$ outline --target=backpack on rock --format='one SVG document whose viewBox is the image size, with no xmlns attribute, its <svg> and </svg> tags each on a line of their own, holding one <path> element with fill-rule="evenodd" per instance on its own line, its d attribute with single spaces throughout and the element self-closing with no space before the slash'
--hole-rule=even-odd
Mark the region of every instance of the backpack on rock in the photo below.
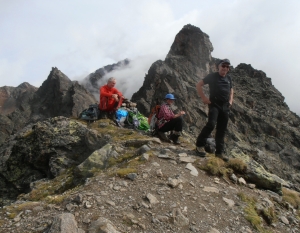
<svg viewBox="0 0 300 233">
<path fill-rule="evenodd" d="M 147 118 L 140 113 L 136 108 L 129 110 L 126 119 L 126 123 L 131 126 L 135 129 L 139 130 L 148 131 L 150 128 Z"/>
<path fill-rule="evenodd" d="M 98 107 L 98 104 L 93 104 L 89 105 L 89 108 L 82 111 L 79 116 L 79 119 L 81 119 L 89 121 L 93 121 L 98 120 L 100 115 L 100 111 Z"/>
</svg>

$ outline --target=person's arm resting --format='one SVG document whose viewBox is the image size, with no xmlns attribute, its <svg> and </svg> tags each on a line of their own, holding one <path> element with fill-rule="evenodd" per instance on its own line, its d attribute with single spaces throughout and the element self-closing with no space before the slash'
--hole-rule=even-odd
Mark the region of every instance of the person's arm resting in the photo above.
<svg viewBox="0 0 300 233">
<path fill-rule="evenodd" d="M 203 91 L 203 87 L 205 84 L 203 80 L 201 80 L 197 83 L 196 87 L 198 94 L 201 98 L 203 102 L 203 103 L 208 104 L 212 103 L 210 101 L 205 95 Z"/>
</svg>

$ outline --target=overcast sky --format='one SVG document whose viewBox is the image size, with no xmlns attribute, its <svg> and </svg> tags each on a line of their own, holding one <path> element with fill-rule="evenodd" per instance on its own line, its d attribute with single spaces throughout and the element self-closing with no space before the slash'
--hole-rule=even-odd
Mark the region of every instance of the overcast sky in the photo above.
<svg viewBox="0 0 300 233">
<path fill-rule="evenodd" d="M 124 94 L 130 95 L 142 85 L 145 75 L 153 62 L 159 59 L 164 60 L 177 33 L 188 23 L 196 26 L 209 35 L 214 48 L 212 56 L 218 58 L 229 58 L 234 67 L 241 63 L 251 64 L 253 68 L 264 71 L 271 78 L 274 85 L 285 97 L 290 109 L 300 115 L 300 105 L 298 101 L 300 97 L 300 67 L 298 63 L 300 55 L 300 1 L 296 0 L 209 0 L 125 0 L 42 0 L 0 0 L 0 86 L 17 86 L 23 82 L 28 82 L 38 88 L 49 74 L 51 67 L 57 67 L 72 80 L 79 80 L 103 66 L 128 58 L 133 61 L 129 69 L 115 73 L 116 78 L 122 79 L 126 78 L 129 82 L 129 92 Z"/>
</svg>

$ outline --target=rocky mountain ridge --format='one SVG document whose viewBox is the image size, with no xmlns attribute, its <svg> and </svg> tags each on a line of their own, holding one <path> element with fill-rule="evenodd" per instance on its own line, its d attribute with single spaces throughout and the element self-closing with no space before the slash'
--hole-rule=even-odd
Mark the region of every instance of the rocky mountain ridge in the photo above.
<svg viewBox="0 0 300 233">
<path fill-rule="evenodd" d="M 255 160 L 262 164 L 270 171 L 292 182 L 294 187 L 299 191 L 300 134 L 299 130 L 300 118 L 288 108 L 281 93 L 273 86 L 270 78 L 262 71 L 256 70 L 249 64 L 242 63 L 236 67 L 231 67 L 229 73 L 234 83 L 234 102 L 231 111 L 226 142 L 226 150 L 229 155 L 233 152 L 234 148 L 238 148 Z M 152 107 L 163 100 L 165 93 L 174 93 L 176 97 L 176 108 L 184 110 L 186 114 L 184 118 L 186 130 L 196 137 L 207 121 L 207 106 L 203 104 L 197 93 L 195 86 L 197 82 L 211 72 L 215 72 L 218 59 L 213 58 L 211 54 L 213 47 L 207 34 L 203 33 L 199 28 L 187 24 L 176 36 L 165 61 L 158 61 L 152 64 L 145 78 L 143 86 L 137 92 L 133 94 L 132 101 L 137 103 L 137 107 L 143 114 L 147 115 Z M 204 89 L 205 93 L 208 97 L 208 90 Z"/>
<path fill-rule="evenodd" d="M 72 81 L 65 75 L 55 67 L 51 71 L 48 77 L 39 88 L 34 87 L 27 83 L 24 83 L 15 88 L 13 87 L 0 87 L 0 101 L 1 105 L 0 112 L 0 120 L 5 123 L 0 125 L 0 145 L 12 134 L 17 132 L 27 125 L 50 117 L 60 116 L 73 117 L 78 117 L 81 112 L 91 104 L 97 102 L 93 95 L 76 81 Z"/>
<path fill-rule="evenodd" d="M 188 135 L 182 139 L 182 145 L 174 145 L 160 142 L 160 140 L 130 129 L 121 129 L 115 125 L 113 121 L 105 119 L 89 124 L 85 122 L 63 117 L 56 117 L 37 123 L 30 127 L 24 128 L 6 148 L 6 170 L 1 172 L 6 175 L 6 182 L 11 182 L 10 191 L 6 185 L 0 189 L 6 189 L 8 194 L 12 194 L 16 188 L 21 190 L 22 186 L 30 186 L 30 192 L 19 195 L 17 201 L 0 208 L 0 232 L 104 232 L 108 233 L 127 232 L 207 232 L 213 233 L 254 232 L 299 232 L 299 211 L 300 197 L 288 200 L 289 194 L 298 195 L 285 188 L 282 196 L 270 191 L 257 189 L 255 184 L 246 182 L 243 178 L 252 168 L 247 164 L 247 173 L 231 165 L 246 165 L 239 160 L 231 160 L 227 165 L 210 153 L 206 159 L 195 156 L 193 140 Z M 256 181 L 265 180 L 268 174 L 265 170 L 262 177 L 257 176 Z M 226 169 L 229 173 L 220 177 L 221 169 Z M 14 168 L 23 157 L 23 166 Z M 228 166 L 232 166 L 233 171 L 228 170 Z M 216 163 L 211 171 L 211 164 Z M 89 156 L 88 150 L 93 151 Z M 29 149 L 26 145 L 32 145 Z M 39 153 L 39 157 L 33 155 Z"/>
<path fill-rule="evenodd" d="M 121 61 L 120 61 L 117 63 L 105 66 L 101 68 L 90 74 L 80 82 L 81 85 L 85 87 L 88 91 L 94 95 L 97 100 L 99 97 L 99 87 L 100 87 L 106 84 L 106 80 L 104 80 L 105 75 L 115 70 L 121 69 L 129 65 L 130 64 L 130 60 L 129 59 L 125 59 Z"/>
<path fill-rule="evenodd" d="M 218 232 L 215 227 L 221 232 L 264 232 L 264 228 L 276 232 L 299 232 L 298 210 L 300 203 L 287 202 L 285 191 L 290 189 L 299 190 L 300 133 L 298 127 L 300 123 L 299 116 L 290 111 L 281 94 L 272 84 L 271 80 L 264 72 L 256 70 L 248 64 L 242 64 L 231 68 L 230 74 L 233 79 L 235 94 L 226 140 L 226 151 L 232 161 L 239 161 L 245 169 L 240 173 L 223 164 L 211 155 L 204 159 L 196 158 L 194 148 L 195 138 L 206 122 L 207 108 L 197 95 L 195 84 L 208 73 L 216 71 L 215 63 L 219 60 L 210 56 L 213 48 L 208 36 L 195 26 L 186 25 L 177 35 L 165 60 L 154 62 L 146 75 L 143 86 L 132 97 L 140 112 L 147 116 L 152 106 L 161 101 L 166 93 L 174 93 L 177 99 L 175 109 L 185 109 L 183 144 L 178 146 L 161 143 L 158 139 L 130 130 L 120 129 L 108 120 L 100 120 L 90 124 L 76 119 L 81 111 L 96 100 L 89 90 L 89 84 L 85 88 L 77 82 L 73 82 L 57 68 L 53 68 L 44 84 L 38 89 L 25 83 L 16 88 L 4 87 L 0 88 L 1 117 L 0 164 L 0 177 L 1 203 L 6 206 L 0 214 L 0 225 L 7 232 L 21 232 L 26 228 L 26 232 L 60 232 L 58 228 L 62 228 L 65 221 L 73 224 L 71 232 L 97 232 L 92 226 L 99 224 L 110 229 L 102 232 Z M 219 187 L 211 182 L 216 180 L 201 172 L 213 162 L 217 172 L 212 175 L 220 175 L 224 178 Z M 241 191 L 252 194 L 259 199 L 267 197 L 268 201 L 255 205 L 254 211 L 251 200 L 243 204 Z M 224 206 L 227 202 L 222 199 L 216 207 L 213 203 L 222 198 L 240 203 L 232 209 L 231 221 L 225 221 L 227 210 Z M 248 203 L 254 213 L 264 220 L 252 227 L 246 222 Z M 213 207 L 213 217 L 207 219 L 208 224 L 202 223 L 197 214 L 207 215 L 208 207 L 203 201 Z M 212 190 L 221 190 L 226 196 L 216 195 L 212 201 L 203 189 L 213 186 Z M 128 212 L 128 206 L 138 213 L 144 212 L 141 218 L 118 212 L 122 210 Z M 152 196 L 156 196 L 153 191 L 162 196 L 159 201 L 161 208 L 152 207 Z M 252 184 L 246 187 L 235 185 L 239 177 Z M 197 178 L 186 178 L 186 169 L 201 175 Z M 168 182 L 182 184 L 175 194 L 172 185 Z M 125 197 L 133 196 L 137 202 L 123 201 Z M 155 162 L 162 165 L 161 173 L 155 169 Z M 124 185 L 124 178 L 133 181 L 132 185 Z M 105 193 L 117 195 L 115 198 L 106 198 Z M 41 214 L 40 216 L 33 214 L 35 206 Z M 201 211 L 194 206 L 199 199 Z M 295 192 L 293 199 L 298 200 L 299 193 Z M 34 225 L 27 226 L 28 221 L 35 221 Z M 233 183 L 237 191 L 231 192 Z M 254 187 L 271 191 L 260 191 Z M 223 220 L 217 220 L 218 213 Z M 146 166 L 139 161 L 147 161 Z M 150 178 L 159 177 L 160 181 Z M 164 200 L 166 195 L 171 201 Z M 247 183 L 241 180 L 240 185 Z M 18 197 L 18 201 L 10 205 Z M 182 182 L 187 179 L 192 182 Z M 238 228 L 232 227 L 237 223 Z M 219 208 L 225 208 L 224 212 Z"/>
</svg>

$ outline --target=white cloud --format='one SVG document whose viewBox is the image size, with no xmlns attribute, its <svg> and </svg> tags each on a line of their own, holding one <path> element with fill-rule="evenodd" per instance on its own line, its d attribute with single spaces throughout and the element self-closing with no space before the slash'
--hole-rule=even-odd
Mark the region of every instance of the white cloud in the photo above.
<svg viewBox="0 0 300 233">
<path fill-rule="evenodd" d="M 126 58 L 132 60 L 131 69 L 117 71 L 115 75 L 122 79 L 128 77 L 134 81 L 134 85 L 130 85 L 129 89 L 133 92 L 142 84 L 145 74 L 152 63 L 159 59 L 164 59 L 168 52 L 176 35 L 184 25 L 189 23 L 196 26 L 209 35 L 214 48 L 212 55 L 218 58 L 229 57 L 234 66 L 243 63 L 251 64 L 256 69 L 262 70 L 271 78 L 274 85 L 286 98 L 287 103 L 294 112 L 300 113 L 297 101 L 300 98 L 298 76 L 300 69 L 297 65 L 297 60 L 300 49 L 298 45 L 300 38 L 300 17 L 297 11 L 300 6 L 300 1 L 290 0 L 284 2 L 279 0 L 270 2 L 266 0 L 220 1 L 188 0 L 184 2 L 177 0 L 156 0 L 148 1 L 129 0 L 125 1 L 119 0 L 104 1 L 88 0 L 45 1 L 29 0 L 25 2 L 12 0 L 8 1 L 0 0 L 0 85 L 16 86 L 25 81 L 38 87 L 46 79 L 52 67 L 56 66 L 69 77 L 73 79 L 86 76 L 90 73 L 106 65 L 115 63 Z"/>
</svg>

